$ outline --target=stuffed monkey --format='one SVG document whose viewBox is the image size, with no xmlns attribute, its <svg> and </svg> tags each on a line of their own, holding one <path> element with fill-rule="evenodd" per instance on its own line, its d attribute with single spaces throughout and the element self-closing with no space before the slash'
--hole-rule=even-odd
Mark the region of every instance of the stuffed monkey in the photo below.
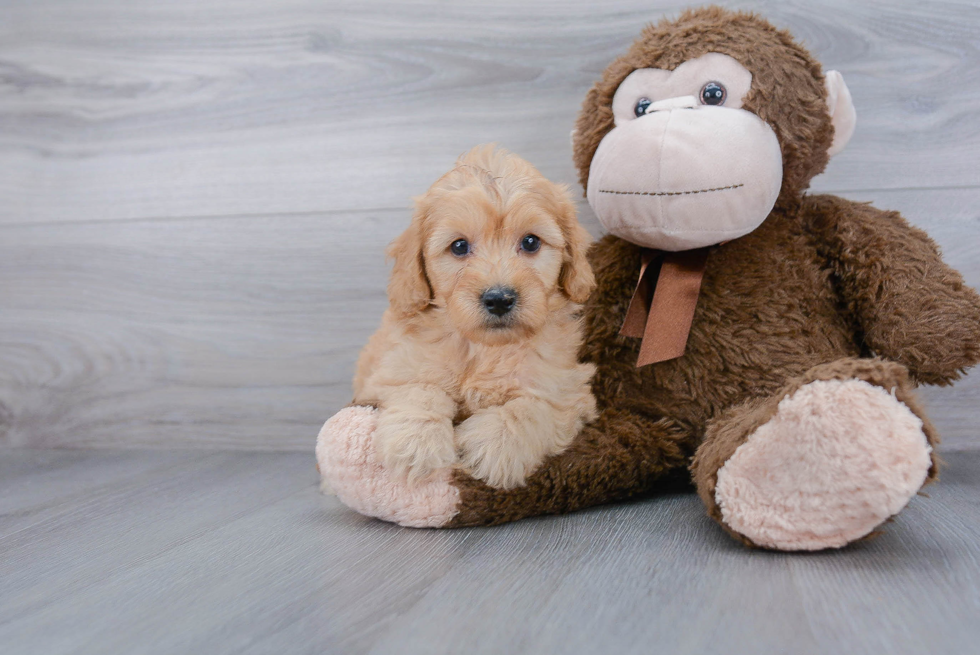
<svg viewBox="0 0 980 655">
<path fill-rule="evenodd" d="M 324 480 L 349 506 L 365 514 L 411 526 L 452 527 L 497 524 L 539 514 L 558 513 L 653 493 L 680 478 L 692 480 L 710 516 L 735 538 L 748 545 L 781 550 L 813 550 L 842 546 L 874 531 L 936 476 L 936 433 L 912 391 L 917 384 L 948 385 L 980 359 L 980 297 L 941 258 L 934 241 L 895 213 L 828 195 L 806 195 L 809 182 L 846 143 L 854 130 L 855 112 L 840 73 L 826 72 L 792 37 L 756 15 L 710 7 L 647 27 L 628 51 L 610 65 L 585 98 L 574 136 L 574 156 L 589 202 L 608 231 L 589 254 L 599 285 L 583 309 L 587 335 L 580 358 L 598 367 L 592 386 L 601 412 L 566 451 L 550 459 L 518 489 L 494 490 L 461 470 L 445 471 L 421 485 L 408 486 L 380 466 L 370 446 L 374 409 L 350 406 L 326 423 L 316 450 Z"/>
</svg>

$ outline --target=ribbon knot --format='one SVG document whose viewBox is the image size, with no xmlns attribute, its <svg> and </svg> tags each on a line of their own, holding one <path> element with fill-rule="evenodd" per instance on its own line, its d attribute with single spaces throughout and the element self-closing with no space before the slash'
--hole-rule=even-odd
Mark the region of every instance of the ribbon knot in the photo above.
<svg viewBox="0 0 980 655">
<path fill-rule="evenodd" d="M 692 250 L 673 252 L 643 249 L 641 253 L 641 267 L 638 282 L 629 305 L 620 334 L 624 336 L 642 338 L 637 367 L 677 358 L 684 354 L 697 303 L 709 248 L 699 248 Z"/>
</svg>

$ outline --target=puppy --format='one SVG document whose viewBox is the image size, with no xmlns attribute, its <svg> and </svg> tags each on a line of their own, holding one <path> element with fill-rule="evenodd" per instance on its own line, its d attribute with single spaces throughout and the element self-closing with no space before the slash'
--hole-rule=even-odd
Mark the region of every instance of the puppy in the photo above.
<svg viewBox="0 0 980 655">
<path fill-rule="evenodd" d="M 390 245 L 387 255 L 395 261 L 388 288 L 389 308 L 359 358 L 354 384 L 355 404 L 374 404 L 380 408 L 374 439 L 383 464 L 415 481 L 438 469 L 458 465 L 494 487 L 517 487 L 549 456 L 565 450 L 584 424 L 597 415 L 589 383 L 596 367 L 577 362 L 583 333 L 577 313 L 596 283 L 585 254 L 591 238 L 576 220 L 576 209 L 567 189 L 548 181 L 526 161 L 492 145 L 475 147 L 418 199 L 410 227 Z"/>
</svg>

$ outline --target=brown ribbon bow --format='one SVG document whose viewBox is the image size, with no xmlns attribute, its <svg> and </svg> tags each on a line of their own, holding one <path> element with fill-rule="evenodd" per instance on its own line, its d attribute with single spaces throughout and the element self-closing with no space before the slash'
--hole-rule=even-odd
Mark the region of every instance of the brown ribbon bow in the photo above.
<svg viewBox="0 0 980 655">
<path fill-rule="evenodd" d="M 684 354 L 700 290 L 708 253 L 708 247 L 678 252 L 666 252 L 646 249 L 642 250 L 642 263 L 638 282 L 630 303 L 620 334 L 624 336 L 642 338 L 637 367 L 677 358 Z"/>
</svg>

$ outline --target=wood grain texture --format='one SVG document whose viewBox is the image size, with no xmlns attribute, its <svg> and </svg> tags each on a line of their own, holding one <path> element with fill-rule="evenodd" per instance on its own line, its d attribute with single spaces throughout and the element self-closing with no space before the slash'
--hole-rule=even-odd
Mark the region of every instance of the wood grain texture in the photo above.
<svg viewBox="0 0 980 655">
<path fill-rule="evenodd" d="M 0 401 L 6 426 L 1 439 L 9 445 L 73 446 L 125 444 L 164 447 L 200 445 L 311 450 L 320 423 L 349 400 L 354 360 L 386 307 L 383 246 L 407 225 L 407 210 L 299 216 L 69 224 L 52 233 L 49 225 L 6 228 L 0 247 L 0 304 L 7 309 L 0 316 Z"/>
<path fill-rule="evenodd" d="M 151 456 L 134 451 L 121 451 L 105 452 L 90 450 L 64 451 L 31 449 L 8 456 L 7 450 L 0 457 L 0 538 L 5 538 L 16 532 L 37 524 L 50 508 L 93 497 L 109 486 L 121 486 L 146 477 L 159 470 L 165 471 L 190 462 L 200 457 L 199 453 L 188 451 L 157 451 Z"/>
<path fill-rule="evenodd" d="M 113 458 L 126 457 L 144 475 L 93 483 L 77 472 L 96 471 L 104 464 L 76 461 L 77 453 L 53 451 L 40 463 L 35 452 L 10 450 L 3 459 L 23 471 L 22 485 L 58 466 L 70 478 L 58 499 L 21 497 L 20 507 L 35 514 L 33 524 L 0 536 L 0 649 L 5 653 L 323 653 L 639 653 L 857 653 L 904 654 L 972 652 L 980 636 L 976 618 L 980 603 L 980 452 L 950 452 L 942 480 L 913 502 L 877 539 L 830 553 L 780 554 L 743 549 L 709 520 L 695 494 L 672 495 L 564 516 L 528 520 L 496 528 L 443 531 L 405 529 L 364 518 L 317 493 L 311 455 L 288 453 L 202 453 L 188 461 L 185 453 L 166 453 L 172 460 L 158 467 L 158 452 L 97 452 L 111 468 Z"/>
<path fill-rule="evenodd" d="M 384 309 L 383 246 L 407 225 L 409 200 L 449 167 L 456 155 L 478 142 L 496 140 L 525 156 L 551 177 L 575 185 L 568 134 L 586 89 L 647 21 L 678 11 L 684 3 L 650 0 L 441 3 L 368 0 L 358 3 L 254 0 L 193 2 L 21 0 L 0 4 L 0 445 L 199 447 L 309 450 L 320 422 L 348 401 L 353 362 Z M 827 2 L 736 2 L 730 6 L 760 11 L 799 36 L 828 67 L 843 71 L 858 107 L 857 135 L 814 186 L 900 210 L 932 233 L 973 285 L 978 285 L 980 178 L 980 9 L 972 2 Z M 970 378 L 952 389 L 925 393 L 949 445 L 980 444 L 975 425 L 980 383 Z M 582 218 L 597 235 L 596 220 L 583 202 Z"/>
<path fill-rule="evenodd" d="M 33 0 L 4 3 L 0 12 L 0 220 L 5 223 L 298 212 L 399 206 L 446 170 L 457 154 L 480 142 L 495 140 L 522 154 L 555 179 L 575 183 L 568 135 L 585 92 L 604 67 L 632 41 L 644 23 L 678 11 L 685 3 L 660 0 L 559 0 L 458 3 L 374 1 L 311 3 L 305 0 L 95 1 Z M 791 30 L 830 68 L 842 70 L 852 90 L 861 122 L 851 145 L 832 166 L 819 186 L 835 189 L 978 185 L 976 154 L 980 139 L 980 7 L 970 2 L 826 2 L 734 2 L 729 6 L 757 10 Z"/>
</svg>

